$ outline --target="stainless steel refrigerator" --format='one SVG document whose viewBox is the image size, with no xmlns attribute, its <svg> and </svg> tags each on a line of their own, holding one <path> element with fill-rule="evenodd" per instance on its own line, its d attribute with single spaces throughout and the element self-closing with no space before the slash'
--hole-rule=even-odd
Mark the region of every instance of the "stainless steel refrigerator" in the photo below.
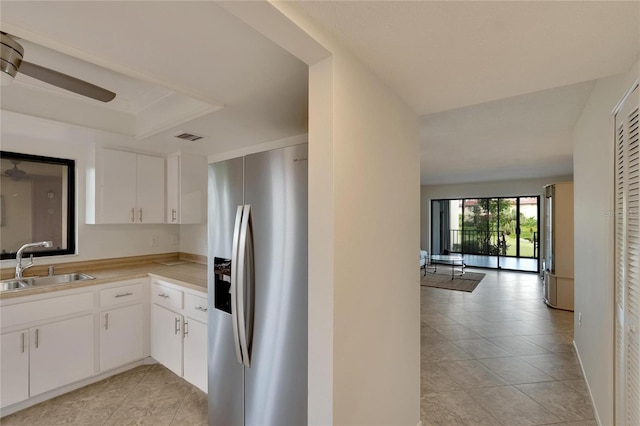
<svg viewBox="0 0 640 426">
<path fill-rule="evenodd" d="M 208 376 L 209 424 L 217 426 L 234 425 L 301 425 L 307 423 L 307 293 L 307 163 L 307 145 L 303 144 L 250 155 L 209 165 L 209 201 L 208 218 L 209 260 L 208 287 L 209 302 L 208 335 Z"/>
</svg>

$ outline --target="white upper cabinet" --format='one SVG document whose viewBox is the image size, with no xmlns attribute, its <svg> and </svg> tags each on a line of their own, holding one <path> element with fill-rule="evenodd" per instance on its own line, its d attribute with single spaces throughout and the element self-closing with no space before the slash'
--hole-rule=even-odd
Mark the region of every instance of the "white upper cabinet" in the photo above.
<svg viewBox="0 0 640 426">
<path fill-rule="evenodd" d="M 165 159 L 160 157 L 155 157 L 146 155 L 136 154 L 137 174 L 137 201 L 136 205 L 137 215 L 136 220 L 140 223 L 164 223 L 165 188 Z"/>
<path fill-rule="evenodd" d="M 90 168 L 87 183 L 87 223 L 165 223 L 165 158 L 104 148 L 96 150 L 94 169 Z"/>
<path fill-rule="evenodd" d="M 192 224 L 201 223 L 205 214 L 207 183 L 207 157 L 184 153 L 176 153 L 167 157 L 167 185 L 167 195 L 166 218 L 167 223 L 180 224 Z"/>
</svg>

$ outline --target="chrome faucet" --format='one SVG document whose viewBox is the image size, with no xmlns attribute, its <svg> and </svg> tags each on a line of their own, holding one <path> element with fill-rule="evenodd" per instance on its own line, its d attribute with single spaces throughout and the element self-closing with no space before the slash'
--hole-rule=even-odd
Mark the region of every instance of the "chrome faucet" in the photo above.
<svg viewBox="0 0 640 426">
<path fill-rule="evenodd" d="M 16 256 L 16 260 L 15 279 L 23 279 L 23 271 L 34 265 L 33 264 L 33 254 L 30 258 L 30 263 L 24 266 L 22 264 L 22 257 L 24 250 L 29 248 L 40 247 L 52 247 L 53 244 L 52 241 L 40 241 L 42 242 L 29 243 L 22 246 L 17 252 Z"/>
</svg>

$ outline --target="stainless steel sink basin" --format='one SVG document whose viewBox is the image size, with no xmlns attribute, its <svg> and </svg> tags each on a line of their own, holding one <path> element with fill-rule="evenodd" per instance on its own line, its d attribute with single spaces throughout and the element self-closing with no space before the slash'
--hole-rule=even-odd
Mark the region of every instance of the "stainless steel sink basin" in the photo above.
<svg viewBox="0 0 640 426">
<path fill-rule="evenodd" d="M 46 276 L 42 277 L 33 277 L 27 279 L 28 285 L 33 286 L 41 286 L 48 285 L 69 283 L 77 281 L 91 280 L 95 277 L 82 273 L 69 273 L 69 274 Z"/>
<path fill-rule="evenodd" d="M 40 277 L 29 277 L 21 279 L 15 279 L 0 281 L 0 291 L 9 291 L 18 290 L 42 286 L 62 284 L 70 283 L 78 281 L 92 280 L 95 277 L 82 273 L 70 273 L 68 274 L 56 275 Z"/>
<path fill-rule="evenodd" d="M 6 291 L 22 289 L 27 287 L 26 281 L 22 280 L 7 280 L 9 281 L 4 281 L 0 282 L 0 291 Z"/>
</svg>

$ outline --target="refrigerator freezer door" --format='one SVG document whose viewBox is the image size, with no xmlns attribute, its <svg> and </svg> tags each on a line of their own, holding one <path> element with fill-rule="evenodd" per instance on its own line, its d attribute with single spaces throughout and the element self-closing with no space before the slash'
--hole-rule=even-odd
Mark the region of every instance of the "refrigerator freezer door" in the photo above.
<svg viewBox="0 0 640 426">
<path fill-rule="evenodd" d="M 220 289 L 213 286 L 227 286 L 230 281 L 228 275 L 219 274 L 217 281 L 214 275 L 215 257 L 220 264 L 223 259 L 232 259 L 232 243 L 236 210 L 238 206 L 243 204 L 243 159 L 241 158 L 209 165 L 209 179 L 208 238 L 209 243 L 208 266 L 208 296 L 209 300 L 208 335 L 208 379 L 209 425 L 244 425 L 244 367 L 237 362 L 234 346 L 234 339 L 231 314 L 227 311 L 235 309 L 229 304 L 227 287 Z M 216 307 L 215 299 L 216 295 L 227 300 L 220 300 Z M 234 265 L 229 265 L 229 269 L 222 267 L 218 269 L 228 271 Z"/>
<path fill-rule="evenodd" d="M 254 261 L 254 308 L 253 340 L 249 342 L 251 366 L 245 369 L 245 425 L 276 425 L 281 426 L 307 424 L 307 257 L 307 145 L 299 145 L 251 155 L 245 158 L 245 204 L 250 204 L 253 229 Z"/>
</svg>

